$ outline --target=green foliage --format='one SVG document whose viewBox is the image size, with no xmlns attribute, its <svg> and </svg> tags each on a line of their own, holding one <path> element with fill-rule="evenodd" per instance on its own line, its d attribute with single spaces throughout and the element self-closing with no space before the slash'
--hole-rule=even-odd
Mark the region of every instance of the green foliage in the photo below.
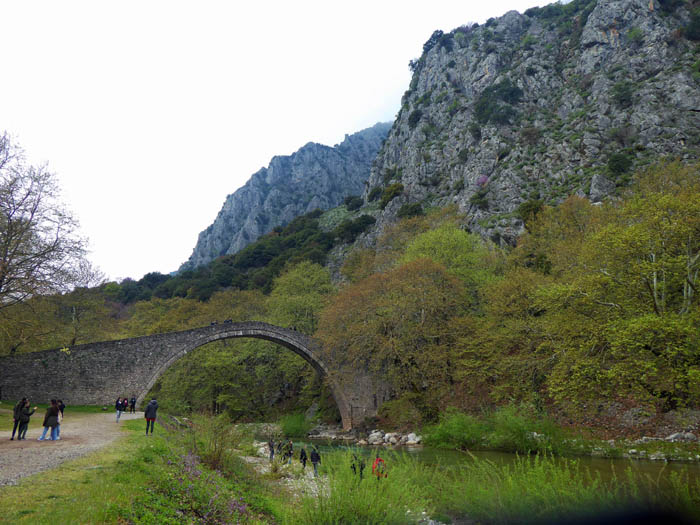
<svg viewBox="0 0 700 525">
<path fill-rule="evenodd" d="M 380 208 L 383 209 L 388 205 L 388 203 L 403 192 L 404 188 L 403 184 L 399 183 L 394 183 L 387 187 L 383 190 L 380 202 Z"/>
<path fill-rule="evenodd" d="M 694 41 L 700 41 L 700 8 L 696 8 L 696 9 L 692 11 L 690 21 L 688 25 L 684 29 L 684 34 L 689 40 Z"/>
<path fill-rule="evenodd" d="M 375 187 L 369 192 L 368 197 L 368 201 L 371 202 L 375 201 L 380 198 L 381 194 L 382 196 L 383 188 L 378 186 L 376 187 Z"/>
<path fill-rule="evenodd" d="M 409 115 L 408 120 L 408 124 L 410 129 L 415 129 L 415 128 L 419 122 L 423 114 L 422 110 L 418 109 L 414 109 Z"/>
<path fill-rule="evenodd" d="M 464 148 L 465 149 L 460 150 L 457 156 L 458 156 L 458 160 L 462 163 L 466 163 L 469 157 L 469 153 L 468 149 Z"/>
<path fill-rule="evenodd" d="M 522 203 L 517 207 L 516 214 L 523 222 L 527 223 L 531 219 L 537 216 L 538 213 L 543 209 L 544 205 L 542 201 L 538 199 L 529 200 Z"/>
<path fill-rule="evenodd" d="M 442 448 L 465 450 L 482 445 L 484 438 L 489 430 L 489 426 L 483 421 L 477 418 L 450 408 L 441 415 L 439 423 L 424 428 L 422 432 L 423 442 L 427 445 Z"/>
<path fill-rule="evenodd" d="M 644 34 L 641 29 L 637 27 L 633 27 L 628 31 L 627 36 L 627 40 L 634 45 L 638 45 L 642 43 L 644 39 Z"/>
<path fill-rule="evenodd" d="M 397 213 L 397 217 L 401 219 L 404 218 L 409 218 L 425 214 L 420 203 L 411 203 L 402 205 L 399 209 Z"/>
<path fill-rule="evenodd" d="M 349 211 L 354 211 L 360 208 L 364 204 L 364 200 L 359 196 L 347 196 L 343 202 L 346 206 Z"/>
<path fill-rule="evenodd" d="M 470 198 L 470 203 L 478 208 L 483 210 L 488 209 L 489 204 L 488 199 L 488 187 L 484 186 L 475 192 Z"/>
<path fill-rule="evenodd" d="M 632 106 L 635 86 L 632 82 L 625 80 L 626 81 L 621 81 L 615 84 L 612 89 L 612 97 L 615 103 L 621 108 L 628 108 Z"/>
<path fill-rule="evenodd" d="M 481 126 L 476 122 L 471 122 L 468 127 L 470 133 L 474 139 L 474 140 L 478 141 L 482 139 Z"/>
<path fill-rule="evenodd" d="M 279 422 L 282 434 L 286 437 L 290 438 L 295 437 L 299 438 L 306 437 L 313 425 L 313 423 L 306 420 L 304 413 L 294 413 L 290 414 L 286 414 L 280 418 Z"/>
<path fill-rule="evenodd" d="M 417 236 L 407 245 L 404 255 L 399 262 L 404 264 L 422 259 L 429 259 L 444 266 L 449 272 L 459 278 L 467 287 L 475 293 L 481 287 L 495 279 L 493 267 L 488 263 L 493 261 L 494 254 L 489 250 L 486 244 L 478 235 L 465 232 L 453 224 L 448 223 Z"/>
<path fill-rule="evenodd" d="M 516 117 L 517 111 L 511 106 L 521 101 L 523 93 L 521 89 L 516 86 L 508 79 L 506 79 L 485 89 L 478 98 L 474 107 L 475 116 L 478 122 L 482 124 L 492 123 L 499 124 L 505 124 L 510 123 L 512 119 Z"/>
<path fill-rule="evenodd" d="M 353 220 L 348 219 L 342 222 L 335 230 L 335 235 L 345 243 L 350 243 L 354 242 L 358 235 L 366 231 L 377 220 L 373 217 L 365 214 Z"/>
<path fill-rule="evenodd" d="M 615 153 L 609 157 L 608 162 L 608 168 L 611 174 L 615 176 L 619 176 L 623 174 L 628 172 L 631 168 L 633 164 L 633 160 L 628 154 L 624 153 Z"/>
</svg>

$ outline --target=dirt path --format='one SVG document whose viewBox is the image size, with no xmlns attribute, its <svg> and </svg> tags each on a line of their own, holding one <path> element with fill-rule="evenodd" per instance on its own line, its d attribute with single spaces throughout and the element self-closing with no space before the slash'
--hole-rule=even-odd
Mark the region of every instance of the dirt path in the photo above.
<svg viewBox="0 0 700 525">
<path fill-rule="evenodd" d="M 95 414 L 71 414 L 67 408 L 61 428 L 60 441 L 37 441 L 43 430 L 41 423 L 44 415 L 38 411 L 32 416 L 25 441 L 10 440 L 11 430 L 2 431 L 0 441 L 0 486 L 17 484 L 19 479 L 57 466 L 64 462 L 85 455 L 109 444 L 121 436 L 121 423 L 115 423 L 115 411 Z M 132 419 L 143 419 L 143 411 L 132 414 L 122 414 L 121 421 Z"/>
</svg>

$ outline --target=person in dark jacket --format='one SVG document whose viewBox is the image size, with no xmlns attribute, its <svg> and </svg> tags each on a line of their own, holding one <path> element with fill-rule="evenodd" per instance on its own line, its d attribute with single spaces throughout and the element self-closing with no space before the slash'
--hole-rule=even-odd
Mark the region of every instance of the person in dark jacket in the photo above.
<svg viewBox="0 0 700 525">
<path fill-rule="evenodd" d="M 307 453 L 304 447 L 302 447 L 300 453 L 299 459 L 302 464 L 302 470 L 305 470 L 305 467 L 307 462 L 308 456 L 307 458 Z"/>
<path fill-rule="evenodd" d="M 317 449 L 313 448 L 310 455 L 310 459 L 312 463 L 314 470 L 314 476 L 318 478 L 318 464 L 321 460 L 320 455 Z"/>
<path fill-rule="evenodd" d="M 11 440 L 13 440 L 16 432 L 20 424 L 20 416 L 21 412 L 24 407 L 27 398 L 23 398 L 14 406 L 13 413 L 13 422 L 14 422 L 12 431 Z M 19 434 L 18 437 L 19 439 Z"/>
<path fill-rule="evenodd" d="M 37 410 L 36 406 L 30 410 L 30 401 L 27 399 L 25 402 L 24 406 L 20 412 L 20 423 L 18 436 L 18 440 L 26 440 L 26 435 L 31 415 Z"/>
<path fill-rule="evenodd" d="M 57 402 L 61 417 L 63 417 L 66 406 L 60 398 Z"/>
<path fill-rule="evenodd" d="M 122 401 L 122 398 L 117 398 L 116 403 L 115 401 L 116 417 L 116 422 L 118 423 L 120 419 L 122 412 L 126 409 L 123 402 L 127 400 Z"/>
<path fill-rule="evenodd" d="M 146 435 L 150 434 L 149 433 L 149 424 L 150 426 L 150 432 L 152 436 L 158 405 L 157 401 L 155 398 L 150 401 L 146 407 L 144 416 L 147 422 L 146 431 Z"/>
<path fill-rule="evenodd" d="M 132 396 L 130 400 L 130 413 L 135 413 L 136 398 Z"/>
<path fill-rule="evenodd" d="M 44 429 L 42 435 L 38 438 L 39 442 L 44 440 L 49 429 L 51 429 L 50 440 L 54 441 L 57 437 L 56 432 L 56 428 L 58 425 L 58 419 L 59 411 L 57 401 L 54 399 L 50 399 L 50 404 L 46 412 L 43 423 Z"/>
</svg>

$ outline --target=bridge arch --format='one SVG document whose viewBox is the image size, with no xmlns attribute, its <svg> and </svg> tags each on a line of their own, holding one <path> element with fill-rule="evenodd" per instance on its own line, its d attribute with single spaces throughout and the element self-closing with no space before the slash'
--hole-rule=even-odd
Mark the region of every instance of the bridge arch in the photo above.
<svg viewBox="0 0 700 525">
<path fill-rule="evenodd" d="M 327 379 L 340 413 L 344 428 L 349 430 L 352 426 L 351 409 L 345 394 L 332 377 L 329 369 L 320 355 L 321 346 L 317 341 L 306 335 L 297 331 L 261 322 L 249 322 L 245 323 L 225 323 L 212 325 L 203 329 L 192 339 L 184 343 L 179 351 L 173 353 L 161 366 L 156 369 L 141 393 L 137 398 L 137 404 L 142 404 L 147 394 L 163 374 L 177 361 L 189 353 L 204 345 L 222 340 L 240 338 L 254 338 L 269 341 L 286 348 L 300 356 L 308 363 L 323 377 Z"/>
</svg>

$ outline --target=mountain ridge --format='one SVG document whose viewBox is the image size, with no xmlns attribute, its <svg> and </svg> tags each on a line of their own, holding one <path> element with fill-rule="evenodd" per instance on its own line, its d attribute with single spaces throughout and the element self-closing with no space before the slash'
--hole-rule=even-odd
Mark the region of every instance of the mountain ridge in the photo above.
<svg viewBox="0 0 700 525">
<path fill-rule="evenodd" d="M 373 126 L 346 136 L 342 142 L 332 147 L 312 142 L 307 143 L 291 155 L 273 156 L 268 165 L 255 172 L 243 186 L 227 197 L 214 222 L 199 234 L 197 243 L 188 261 L 181 265 L 179 271 L 191 269 L 204 265 L 221 256 L 236 253 L 261 236 L 271 231 L 274 227 L 287 224 L 296 217 L 318 208 L 324 210 L 338 206 L 346 196 L 361 194 L 369 174 L 370 165 L 390 127 L 391 123 L 378 123 Z"/>
</svg>

